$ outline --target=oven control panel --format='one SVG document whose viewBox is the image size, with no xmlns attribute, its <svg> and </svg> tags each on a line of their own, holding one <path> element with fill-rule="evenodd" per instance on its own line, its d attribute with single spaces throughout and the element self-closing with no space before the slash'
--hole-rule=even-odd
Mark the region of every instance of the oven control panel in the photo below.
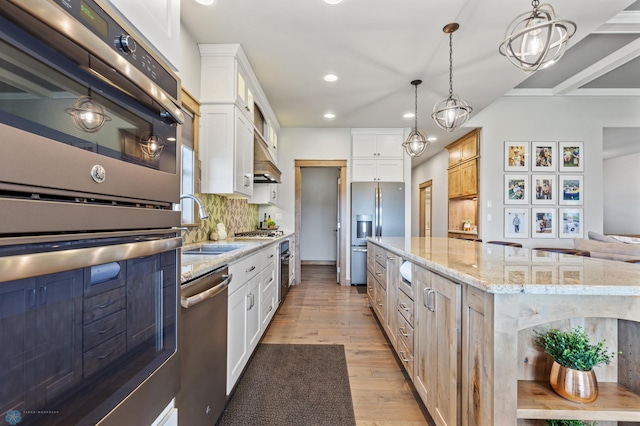
<svg viewBox="0 0 640 426">
<path fill-rule="evenodd" d="M 132 30 L 126 28 L 115 20 L 111 15 L 100 6 L 93 0 L 54 0 L 60 7 L 84 26 L 88 28 L 122 57 L 156 83 L 174 99 L 178 99 L 178 82 L 155 58 L 144 49 L 132 34 Z"/>
</svg>

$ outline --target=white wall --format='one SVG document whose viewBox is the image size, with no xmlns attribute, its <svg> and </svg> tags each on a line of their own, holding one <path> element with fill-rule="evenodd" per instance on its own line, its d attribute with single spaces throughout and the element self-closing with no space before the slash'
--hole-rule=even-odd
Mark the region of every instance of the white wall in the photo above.
<svg viewBox="0 0 640 426">
<path fill-rule="evenodd" d="M 411 236 L 419 236 L 419 185 L 425 181 L 432 180 L 432 237 L 447 237 L 448 219 L 448 154 L 446 150 L 442 151 L 416 167 L 412 170 L 411 201 Z"/>
<path fill-rule="evenodd" d="M 602 157 L 603 127 L 628 127 L 636 125 L 640 116 L 640 99 L 632 97 L 574 97 L 503 97 L 473 117 L 467 125 L 481 128 L 480 191 L 480 236 L 484 241 L 505 239 L 503 235 L 503 218 L 505 206 L 503 200 L 504 171 L 503 164 L 504 141 L 584 141 L 584 206 L 584 230 L 603 231 L 603 161 Z M 546 246 L 573 247 L 572 239 L 518 239 L 525 247 Z M 488 220 L 487 215 L 492 215 L 492 221 Z M 488 201 L 492 203 L 492 207 L 487 206 Z M 529 205 L 516 207 L 533 207 Z"/>
<path fill-rule="evenodd" d="M 305 168 L 301 170 L 302 175 L 301 224 L 300 247 L 300 259 L 312 261 L 336 261 L 336 255 L 337 199 L 338 191 L 337 180 L 339 176 L 338 168 Z"/>
<path fill-rule="evenodd" d="M 180 40 L 180 65 L 178 73 L 183 87 L 186 90 L 197 99 L 200 99 L 201 94 L 200 91 L 201 81 L 200 77 L 201 59 L 197 43 L 190 32 L 182 25 Z"/>
<path fill-rule="evenodd" d="M 640 208 L 640 167 L 640 153 L 613 158 L 604 161 L 603 172 L 603 201 L 605 206 L 604 213 L 604 233 L 611 234 L 640 234 L 640 223 L 638 215 Z"/>
</svg>

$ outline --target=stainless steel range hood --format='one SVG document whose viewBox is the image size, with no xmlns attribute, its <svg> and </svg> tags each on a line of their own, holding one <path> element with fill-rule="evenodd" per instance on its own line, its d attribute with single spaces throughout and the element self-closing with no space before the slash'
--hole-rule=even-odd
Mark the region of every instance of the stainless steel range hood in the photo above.
<svg viewBox="0 0 640 426">
<path fill-rule="evenodd" d="M 281 183 L 281 171 L 277 168 L 265 143 L 257 132 L 255 132 L 254 137 L 254 183 Z"/>
</svg>

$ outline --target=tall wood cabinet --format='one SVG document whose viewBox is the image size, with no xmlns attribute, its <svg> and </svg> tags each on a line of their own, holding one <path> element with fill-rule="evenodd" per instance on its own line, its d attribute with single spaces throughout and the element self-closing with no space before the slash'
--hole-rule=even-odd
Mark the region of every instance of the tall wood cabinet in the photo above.
<svg viewBox="0 0 640 426">
<path fill-rule="evenodd" d="M 449 206 L 448 227 L 449 237 L 474 239 L 478 237 L 478 198 L 479 194 L 478 187 L 479 143 L 480 130 L 476 129 L 446 147 L 448 151 L 448 192 Z M 474 230 L 464 231 L 463 226 L 463 220 L 470 220 Z"/>
</svg>

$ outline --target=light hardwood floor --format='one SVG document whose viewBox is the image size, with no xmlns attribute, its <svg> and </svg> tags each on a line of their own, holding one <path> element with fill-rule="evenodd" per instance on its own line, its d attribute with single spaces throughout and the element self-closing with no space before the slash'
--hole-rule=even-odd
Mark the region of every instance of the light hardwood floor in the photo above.
<svg viewBox="0 0 640 426">
<path fill-rule="evenodd" d="M 411 386 L 407 381 L 389 343 L 384 336 L 372 311 L 367 304 L 366 294 L 359 294 L 356 287 L 337 286 L 334 266 L 303 265 L 301 284 L 291 288 L 284 303 L 279 309 L 263 337 L 262 343 L 301 344 L 343 344 L 345 349 L 355 416 L 357 426 L 434 425 L 421 402 L 417 402 Z"/>
</svg>

